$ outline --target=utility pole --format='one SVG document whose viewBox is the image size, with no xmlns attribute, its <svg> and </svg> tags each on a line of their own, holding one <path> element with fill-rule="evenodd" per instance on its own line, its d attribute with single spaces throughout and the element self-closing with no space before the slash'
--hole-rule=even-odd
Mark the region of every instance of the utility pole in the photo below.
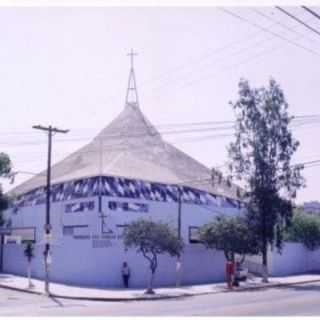
<svg viewBox="0 0 320 320">
<path fill-rule="evenodd" d="M 179 241 L 181 238 L 181 212 L 182 207 L 181 200 L 182 192 L 179 186 L 177 186 L 178 196 L 178 235 Z M 176 265 L 177 278 L 176 282 L 176 286 L 179 287 L 181 283 L 181 272 L 182 272 L 181 268 L 182 266 L 181 261 L 181 257 L 179 254 Z"/>
<path fill-rule="evenodd" d="M 181 195 L 182 193 L 180 187 L 178 186 L 178 214 L 178 238 L 181 239 Z"/>
<path fill-rule="evenodd" d="M 44 227 L 45 233 L 45 248 L 44 253 L 45 275 L 45 293 L 50 296 L 49 287 L 49 263 L 50 243 L 51 231 L 52 227 L 50 223 L 50 207 L 51 185 L 51 164 L 52 142 L 52 137 L 53 133 L 66 133 L 70 130 L 62 130 L 51 126 L 45 127 L 40 125 L 36 125 L 31 128 L 48 132 L 48 148 L 47 171 L 47 175 L 46 198 L 46 222 Z"/>
</svg>

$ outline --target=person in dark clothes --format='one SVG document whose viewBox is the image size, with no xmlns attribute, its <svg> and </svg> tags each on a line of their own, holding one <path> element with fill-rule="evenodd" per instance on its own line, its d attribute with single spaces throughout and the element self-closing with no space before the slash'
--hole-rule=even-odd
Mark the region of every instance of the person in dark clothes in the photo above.
<svg viewBox="0 0 320 320">
<path fill-rule="evenodd" d="M 127 262 L 123 262 L 122 269 L 122 276 L 125 289 L 126 288 L 130 287 L 129 286 L 130 270 L 129 266 L 128 266 Z"/>
</svg>

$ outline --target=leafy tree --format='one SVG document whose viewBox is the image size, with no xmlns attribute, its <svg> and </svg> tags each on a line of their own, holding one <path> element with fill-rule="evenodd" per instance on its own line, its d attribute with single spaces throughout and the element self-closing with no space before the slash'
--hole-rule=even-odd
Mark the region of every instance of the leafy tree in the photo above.
<svg viewBox="0 0 320 320">
<path fill-rule="evenodd" d="M 4 195 L 2 191 L 1 186 L 0 187 L 0 227 L 4 225 L 5 221 L 3 217 L 3 216 L 2 212 L 8 208 L 8 198 Z"/>
<path fill-rule="evenodd" d="M 154 293 L 153 288 L 154 277 L 158 266 L 158 255 L 161 254 L 166 253 L 172 256 L 179 256 L 183 249 L 183 244 L 182 240 L 178 238 L 175 231 L 171 229 L 168 224 L 141 219 L 139 219 L 127 225 L 124 232 L 124 244 L 126 248 L 134 247 L 148 260 L 151 272 L 149 286 L 146 292 L 152 294 Z"/>
<path fill-rule="evenodd" d="M 235 133 L 235 141 L 231 143 L 229 147 L 230 166 L 231 178 L 242 182 L 246 191 L 245 198 L 247 205 L 251 231 L 260 235 L 260 250 L 262 254 L 262 261 L 264 268 L 264 281 L 267 281 L 267 245 L 275 246 L 281 250 L 285 225 L 289 223 L 292 216 L 292 201 L 296 196 L 296 191 L 305 184 L 300 171 L 304 168 L 299 165 L 291 166 L 292 157 L 298 148 L 299 142 L 293 138 L 289 125 L 293 118 L 288 113 L 288 105 L 282 91 L 277 83 L 271 79 L 267 88 L 251 88 L 247 80 L 240 80 L 239 87 L 239 98 L 235 103 L 231 103 L 236 116 Z"/>
<path fill-rule="evenodd" d="M 33 285 L 31 281 L 31 263 L 32 259 L 34 256 L 34 249 L 33 244 L 31 241 L 27 241 L 25 245 L 24 251 L 24 255 L 25 255 L 28 261 L 28 268 L 27 272 L 28 276 L 28 285 L 30 289 L 31 287 L 32 289 Z"/>
<path fill-rule="evenodd" d="M 10 173 L 11 169 L 11 163 L 10 159 L 7 154 L 1 152 L 0 155 L 0 177 L 5 177 Z M 4 223 L 5 222 L 3 217 L 2 212 L 7 209 L 8 205 L 8 199 L 3 193 L 1 185 L 0 186 L 0 225 L 1 227 Z"/>
<path fill-rule="evenodd" d="M 294 215 L 291 226 L 288 229 L 288 235 L 287 239 L 293 241 L 299 242 L 303 244 L 307 248 L 310 250 L 314 250 L 320 247 L 320 217 L 307 214 L 303 213 L 299 213 Z"/>
<path fill-rule="evenodd" d="M 258 254 L 259 252 L 258 244 L 256 235 L 250 231 L 246 219 L 242 216 L 229 217 L 222 215 L 218 215 L 213 221 L 202 226 L 199 231 L 200 235 L 200 240 L 207 248 L 219 250 L 223 251 L 227 260 L 234 262 L 236 254 L 242 255 L 242 262 L 247 254 Z"/>
<path fill-rule="evenodd" d="M 11 162 L 9 156 L 7 154 L 0 152 L 0 177 L 3 177 L 9 174 L 11 170 Z"/>
</svg>

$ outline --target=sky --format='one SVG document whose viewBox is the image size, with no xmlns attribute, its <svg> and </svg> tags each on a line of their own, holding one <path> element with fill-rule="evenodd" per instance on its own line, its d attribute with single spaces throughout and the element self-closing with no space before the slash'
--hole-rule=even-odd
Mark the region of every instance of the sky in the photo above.
<svg viewBox="0 0 320 320">
<path fill-rule="evenodd" d="M 239 78 L 247 78 L 253 87 L 266 86 L 271 76 L 279 83 L 288 101 L 290 114 L 297 116 L 318 114 L 320 71 L 320 36 L 293 20 L 273 7 L 226 7 L 228 11 L 247 20 L 242 20 L 216 7 L 24 7 L 0 7 L 0 107 L 1 111 L 0 152 L 9 153 L 16 171 L 35 173 L 46 168 L 47 142 L 45 133 L 32 129 L 33 124 L 52 125 L 62 129 L 71 129 L 67 135 L 55 135 L 53 142 L 53 164 L 62 159 L 88 142 L 120 113 L 124 106 L 130 63 L 127 53 L 133 48 L 138 54 L 134 62 L 141 110 L 154 125 L 234 120 L 233 112 L 229 102 L 237 99 Z M 225 165 L 227 159 L 227 146 L 230 142 L 231 137 L 216 137 L 216 132 L 211 131 L 197 134 L 163 136 L 165 139 L 209 167 Z M 296 163 L 320 159 L 319 140 L 319 123 L 293 128 L 293 134 L 302 143 L 292 162 Z M 307 186 L 298 193 L 297 202 L 319 200 L 318 183 L 320 176 L 320 166 L 304 169 Z M 320 21 L 299 7 L 283 7 L 287 10 L 320 31 Z M 11 185 L 8 180 L 0 181 L 6 191 L 32 176 L 21 172 Z M 312 8 L 320 14 L 320 8 Z"/>
</svg>

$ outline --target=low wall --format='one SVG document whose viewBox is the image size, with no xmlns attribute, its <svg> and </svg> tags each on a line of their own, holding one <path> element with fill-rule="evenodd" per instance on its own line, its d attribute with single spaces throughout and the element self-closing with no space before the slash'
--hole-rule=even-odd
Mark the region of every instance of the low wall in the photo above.
<svg viewBox="0 0 320 320">
<path fill-rule="evenodd" d="M 302 244 L 298 243 L 290 242 L 286 242 L 280 254 L 276 248 L 268 251 L 268 269 L 269 275 L 274 276 L 283 276 L 314 271 L 320 271 L 320 249 L 313 251 L 306 249 Z M 262 256 L 248 256 L 245 262 L 245 266 L 248 267 L 249 271 L 253 273 L 262 274 Z"/>
<path fill-rule="evenodd" d="M 271 252 L 271 256 L 270 267 L 269 271 L 271 275 L 276 276 L 282 276 L 289 275 L 306 272 L 310 271 L 310 266 L 308 262 L 308 257 L 310 253 L 302 244 L 298 243 L 285 243 L 282 252 L 280 253 L 275 249 Z"/>
<path fill-rule="evenodd" d="M 77 246 L 80 244 L 70 240 L 65 242 L 61 245 L 53 246 L 52 251 L 52 263 L 50 267 L 50 279 L 54 282 L 84 286 L 105 287 L 122 287 L 121 268 L 123 261 L 127 261 L 131 269 L 130 286 L 135 287 L 146 287 L 148 284 L 150 272 L 148 261 L 142 255 L 134 250 L 125 251 L 122 246 L 115 246 L 108 248 L 94 249 L 90 246 L 90 242 L 86 240 L 81 241 L 81 251 Z M 182 257 L 181 284 L 193 284 L 202 283 L 219 282 L 224 280 L 224 271 L 225 259 L 223 253 L 212 250 L 207 250 L 203 245 L 197 244 L 192 244 L 185 247 Z M 4 246 L 4 267 L 2 271 L 25 276 L 27 275 L 27 260 L 23 252 L 23 245 L 9 244 Z M 166 255 L 160 255 L 158 261 L 158 267 L 155 278 L 155 286 L 174 286 L 177 280 L 176 263 L 177 259 Z M 32 263 L 32 277 L 40 279 L 44 278 L 44 271 L 43 246 L 36 246 Z"/>
</svg>

